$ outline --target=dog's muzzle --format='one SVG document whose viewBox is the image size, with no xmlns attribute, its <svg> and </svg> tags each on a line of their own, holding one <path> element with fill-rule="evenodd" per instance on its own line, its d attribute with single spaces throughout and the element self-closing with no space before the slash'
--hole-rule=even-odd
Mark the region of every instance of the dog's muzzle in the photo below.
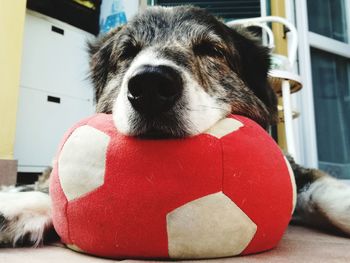
<svg viewBox="0 0 350 263">
<path fill-rule="evenodd" d="M 176 70 L 168 66 L 154 66 L 146 65 L 137 69 L 128 82 L 128 99 L 134 109 L 142 115 L 151 116 L 155 116 L 158 114 L 163 113 L 171 109 L 179 98 L 180 98 L 183 90 L 183 85 L 181 76 Z"/>
</svg>

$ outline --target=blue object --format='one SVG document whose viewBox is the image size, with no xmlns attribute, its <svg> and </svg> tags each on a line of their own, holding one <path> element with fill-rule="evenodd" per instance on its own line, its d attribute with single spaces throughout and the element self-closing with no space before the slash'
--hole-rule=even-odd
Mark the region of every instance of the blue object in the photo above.
<svg viewBox="0 0 350 263">
<path fill-rule="evenodd" d="M 100 19 L 100 33 L 106 33 L 112 29 L 125 24 L 127 23 L 127 20 L 123 5 L 122 0 L 104 0 L 102 3 Z"/>
</svg>

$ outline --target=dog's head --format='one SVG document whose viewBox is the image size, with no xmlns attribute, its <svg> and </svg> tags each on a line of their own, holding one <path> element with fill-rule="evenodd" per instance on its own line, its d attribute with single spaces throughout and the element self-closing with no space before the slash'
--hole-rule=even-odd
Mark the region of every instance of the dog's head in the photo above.
<svg viewBox="0 0 350 263">
<path fill-rule="evenodd" d="M 276 97 L 266 81 L 269 64 L 269 51 L 241 30 L 230 28 L 203 10 L 192 7 L 177 7 L 173 8 L 153 7 L 138 15 L 124 27 L 115 30 L 90 46 L 91 60 L 91 74 L 94 85 L 98 112 L 112 113 L 117 129 L 125 134 L 135 136 L 178 137 L 195 135 L 206 130 L 219 120 L 230 113 L 240 114 L 249 117 L 265 127 L 274 119 L 276 111 Z"/>
</svg>

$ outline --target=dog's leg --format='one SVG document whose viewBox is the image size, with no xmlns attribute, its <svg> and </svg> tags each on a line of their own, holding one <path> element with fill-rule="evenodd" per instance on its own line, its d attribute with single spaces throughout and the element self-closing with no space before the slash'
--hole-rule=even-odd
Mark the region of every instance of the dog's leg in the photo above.
<svg viewBox="0 0 350 263">
<path fill-rule="evenodd" d="M 28 245 L 39 246 L 43 241 L 45 232 L 52 227 L 51 212 L 51 205 L 49 196 L 47 194 L 40 192 L 0 192 L 0 245 L 4 246 L 13 245 L 11 246 Z"/>
<path fill-rule="evenodd" d="M 20 246 L 27 245 L 38 246 L 42 244 L 46 233 L 53 229 L 51 217 L 51 203 L 48 193 L 48 178 L 51 170 L 49 169 L 45 171 L 36 184 L 17 187 L 2 187 L 0 190 L 0 246 Z"/>
<path fill-rule="evenodd" d="M 319 170 L 313 169 L 306 169 L 298 165 L 290 158 L 288 158 L 291 164 L 296 180 L 298 192 L 297 204 L 293 218 L 294 222 L 324 229 L 340 231 L 350 236 L 350 186 L 338 180 Z"/>
</svg>

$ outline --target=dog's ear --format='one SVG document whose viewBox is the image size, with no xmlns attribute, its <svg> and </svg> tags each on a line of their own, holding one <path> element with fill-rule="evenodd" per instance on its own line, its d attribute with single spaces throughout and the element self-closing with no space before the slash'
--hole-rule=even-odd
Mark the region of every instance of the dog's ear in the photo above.
<svg viewBox="0 0 350 263">
<path fill-rule="evenodd" d="M 107 82 L 108 76 L 110 70 L 114 65 L 115 61 L 111 60 L 111 56 L 115 47 L 115 40 L 116 34 L 120 31 L 121 27 L 119 27 L 100 37 L 96 40 L 87 43 L 88 45 L 88 51 L 90 55 L 90 77 L 94 86 L 95 94 L 95 100 L 97 103 L 99 99 Z"/>
<path fill-rule="evenodd" d="M 276 123 L 277 117 L 277 98 L 275 93 L 268 82 L 268 73 L 270 66 L 270 50 L 262 45 L 257 37 L 247 31 L 247 29 L 240 27 L 236 27 L 234 28 L 230 28 L 233 42 L 239 58 L 238 67 L 242 78 L 246 84 L 254 93 L 266 106 L 270 113 L 270 124 Z"/>
</svg>

